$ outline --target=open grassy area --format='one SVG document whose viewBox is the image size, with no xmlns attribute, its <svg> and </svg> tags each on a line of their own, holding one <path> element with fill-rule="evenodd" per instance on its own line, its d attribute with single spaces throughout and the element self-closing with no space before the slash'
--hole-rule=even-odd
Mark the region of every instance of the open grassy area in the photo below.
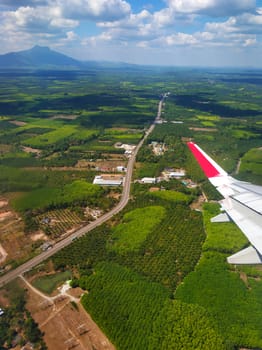
<svg viewBox="0 0 262 350">
<path fill-rule="evenodd" d="M 190 200 L 191 199 L 190 196 L 180 192 L 168 190 L 164 190 L 166 191 L 159 191 L 151 193 L 150 196 L 153 196 L 170 201 L 177 202 L 177 203 L 182 202 L 188 203 Z"/>
<path fill-rule="evenodd" d="M 51 131 L 47 133 L 27 139 L 22 142 L 25 145 L 31 146 L 32 147 L 43 148 L 47 146 L 51 145 L 70 136 L 75 133 L 76 133 L 76 126 L 67 126 L 65 125 L 56 130 Z"/>
<path fill-rule="evenodd" d="M 160 206 L 150 206 L 152 207 L 139 208 L 125 214 L 123 218 L 123 222 L 114 228 L 112 238 L 112 242 L 109 246 L 111 250 L 121 253 L 137 250 L 139 248 L 146 238 L 156 225 L 162 221 L 165 214 L 165 208 Z"/>
<path fill-rule="evenodd" d="M 52 294 L 58 286 L 64 282 L 69 279 L 71 279 L 71 275 L 72 276 L 70 271 L 63 271 L 65 272 L 55 273 L 56 274 L 42 276 L 35 279 L 34 279 L 32 283 L 34 287 L 38 289 L 42 292 L 48 294 Z"/>
<path fill-rule="evenodd" d="M 30 192 L 16 199 L 14 199 L 12 203 L 15 209 L 21 212 L 28 210 L 48 208 L 56 206 L 66 205 L 68 206 L 76 201 L 80 202 L 85 200 L 91 203 L 96 201 L 96 199 L 100 197 L 103 192 L 102 188 L 96 185 L 91 184 L 83 180 L 77 180 L 69 184 L 67 184 L 63 187 L 56 187 L 52 188 L 44 187 Z"/>
</svg>

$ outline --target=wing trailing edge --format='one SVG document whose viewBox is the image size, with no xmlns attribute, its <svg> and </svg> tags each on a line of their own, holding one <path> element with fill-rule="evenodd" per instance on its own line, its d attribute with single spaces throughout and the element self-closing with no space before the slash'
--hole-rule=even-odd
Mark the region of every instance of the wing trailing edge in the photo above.
<svg viewBox="0 0 262 350">
<path fill-rule="evenodd" d="M 217 216 L 210 221 L 215 222 L 223 222 L 228 221 L 228 218 L 235 222 L 248 239 L 251 244 L 249 248 L 244 249 L 228 258 L 227 261 L 232 264 L 262 264 L 262 187 L 245 182 L 237 180 L 230 176 L 210 157 L 197 145 L 192 142 L 188 142 L 188 146 L 211 183 L 212 183 L 223 196 L 224 200 L 220 201 L 222 209 L 225 213 Z"/>
</svg>

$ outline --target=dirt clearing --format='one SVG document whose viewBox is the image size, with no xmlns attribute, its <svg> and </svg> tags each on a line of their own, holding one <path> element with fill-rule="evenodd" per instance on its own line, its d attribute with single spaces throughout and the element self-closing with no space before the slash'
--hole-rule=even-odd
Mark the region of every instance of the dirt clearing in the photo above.
<svg viewBox="0 0 262 350">
<path fill-rule="evenodd" d="M 36 293 L 27 285 L 25 285 L 27 291 L 27 307 L 30 312 L 44 334 L 44 340 L 49 350 L 64 350 L 68 349 L 83 350 L 114 350 L 115 348 L 106 337 L 83 308 L 80 303 L 71 302 L 69 297 L 65 295 L 62 295 L 55 300 L 54 303 L 50 302 L 49 298 L 45 298 Z M 78 297 L 80 293 L 78 289 Z"/>
</svg>

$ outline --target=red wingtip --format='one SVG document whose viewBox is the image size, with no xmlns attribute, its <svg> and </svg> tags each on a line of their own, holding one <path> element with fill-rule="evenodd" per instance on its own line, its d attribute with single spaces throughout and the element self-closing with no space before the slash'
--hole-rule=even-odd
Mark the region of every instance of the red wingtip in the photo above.
<svg viewBox="0 0 262 350">
<path fill-rule="evenodd" d="M 201 152 L 196 146 L 193 142 L 188 142 L 187 144 L 193 154 L 203 170 L 206 176 L 209 178 L 217 176 L 220 174 L 219 172 L 211 162 L 206 158 L 204 154 L 201 153 Z"/>
</svg>

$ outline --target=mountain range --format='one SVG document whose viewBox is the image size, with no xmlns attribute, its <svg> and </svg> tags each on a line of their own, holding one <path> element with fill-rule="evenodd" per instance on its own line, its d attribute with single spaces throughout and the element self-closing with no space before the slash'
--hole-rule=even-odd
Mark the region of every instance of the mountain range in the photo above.
<svg viewBox="0 0 262 350">
<path fill-rule="evenodd" d="M 30 68 L 53 67 L 68 67 L 68 66 L 81 68 L 80 67 L 84 64 L 79 61 L 58 52 L 54 51 L 47 47 L 39 46 L 38 45 L 31 48 L 32 49 L 17 52 L 13 52 L 2 55 L 0 55 L 0 68 Z"/>
<path fill-rule="evenodd" d="M 41 46 L 37 45 L 30 49 L 17 52 L 11 52 L 6 54 L 0 55 L 0 69 L 77 69 L 100 68 L 127 68 L 125 69 L 136 67 L 136 65 L 126 63 L 118 62 L 111 62 L 85 61 L 80 61 L 58 52 L 50 49 L 49 47 Z"/>
</svg>

